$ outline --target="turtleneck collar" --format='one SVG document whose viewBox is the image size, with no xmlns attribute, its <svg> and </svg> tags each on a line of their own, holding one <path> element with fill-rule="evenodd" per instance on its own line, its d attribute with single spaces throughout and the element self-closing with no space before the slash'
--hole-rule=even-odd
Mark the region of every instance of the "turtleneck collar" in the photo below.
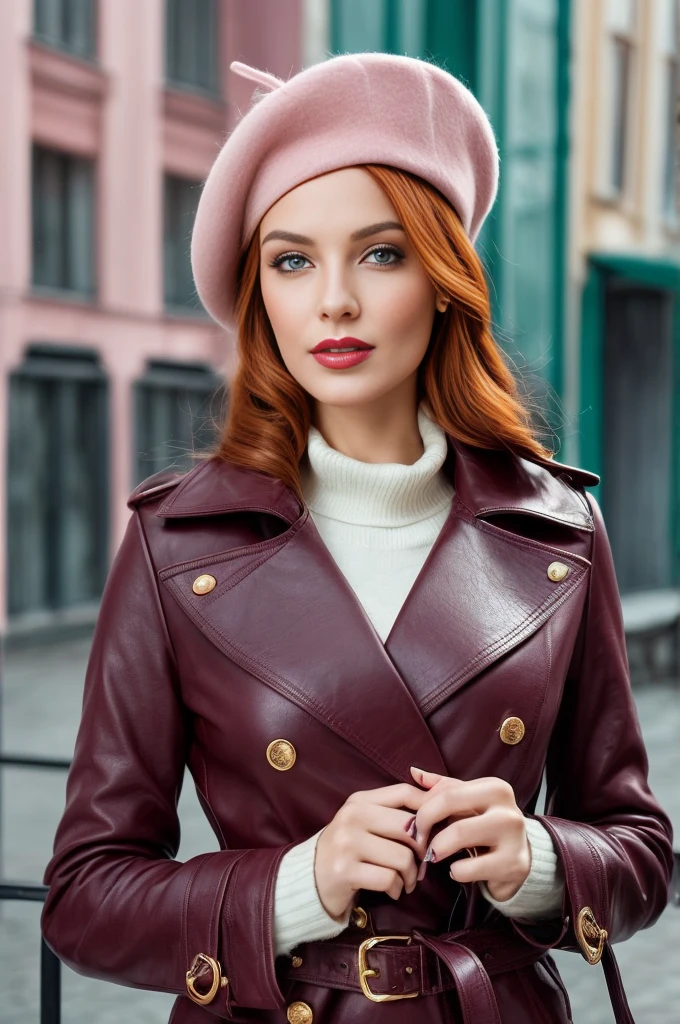
<svg viewBox="0 0 680 1024">
<path fill-rule="evenodd" d="M 330 446 L 316 427 L 311 426 L 308 439 L 309 467 L 302 466 L 301 483 L 305 501 L 312 512 L 346 523 L 386 527 L 402 527 L 431 517 L 450 505 L 453 489 L 442 469 L 448 451 L 446 434 L 427 414 L 422 401 L 417 412 L 418 427 L 424 447 L 422 456 L 412 465 L 393 463 L 368 463 L 348 457 Z"/>
</svg>

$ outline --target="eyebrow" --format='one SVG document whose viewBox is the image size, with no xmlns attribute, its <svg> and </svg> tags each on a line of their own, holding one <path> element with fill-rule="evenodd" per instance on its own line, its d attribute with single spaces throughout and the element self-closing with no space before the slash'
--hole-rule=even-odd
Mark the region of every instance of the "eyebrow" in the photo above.
<svg viewBox="0 0 680 1024">
<path fill-rule="evenodd" d="M 357 230 L 350 235 L 351 241 L 357 241 L 386 230 L 396 230 L 405 231 L 402 225 L 395 221 L 383 221 Z M 300 234 L 280 230 L 276 230 L 267 234 L 262 241 L 261 246 L 272 240 L 280 240 L 303 245 L 314 245 L 313 239 Z"/>
</svg>

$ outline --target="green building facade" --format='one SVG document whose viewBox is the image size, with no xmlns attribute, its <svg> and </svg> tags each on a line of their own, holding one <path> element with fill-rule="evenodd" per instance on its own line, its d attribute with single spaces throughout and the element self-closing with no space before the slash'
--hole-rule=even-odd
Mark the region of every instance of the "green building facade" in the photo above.
<svg viewBox="0 0 680 1024">
<path fill-rule="evenodd" d="M 556 0 L 363 0 L 331 0 L 331 45 L 334 53 L 379 50 L 429 59 L 448 70 L 471 88 L 489 114 L 499 144 L 501 171 L 499 197 L 476 245 L 490 278 L 496 337 L 524 377 L 530 378 L 533 400 L 543 405 L 549 426 L 557 433 L 550 445 L 560 445 L 560 416 L 554 399 L 562 393 L 566 244 L 566 170 L 567 152 L 569 3 Z"/>
</svg>

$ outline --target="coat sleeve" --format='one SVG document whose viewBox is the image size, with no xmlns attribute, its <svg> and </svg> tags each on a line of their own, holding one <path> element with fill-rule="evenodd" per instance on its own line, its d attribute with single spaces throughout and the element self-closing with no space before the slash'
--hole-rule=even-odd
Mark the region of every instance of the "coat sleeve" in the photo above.
<svg viewBox="0 0 680 1024">
<path fill-rule="evenodd" d="M 134 509 L 104 589 L 87 668 L 81 719 L 67 785 L 66 807 L 55 837 L 54 850 L 44 877 L 49 889 L 41 920 L 45 941 L 66 964 L 78 973 L 133 987 L 184 994 L 186 974 L 196 954 L 204 953 L 219 961 L 230 983 L 219 991 L 209 1009 L 221 1017 L 230 1016 L 230 1005 L 267 1009 L 286 1006 L 275 975 L 273 940 L 273 895 L 278 864 L 289 847 L 209 852 L 182 862 L 176 860 L 180 837 L 177 807 L 193 725 L 180 697 L 176 665 L 160 602 L 156 579 L 139 512 Z"/>
<path fill-rule="evenodd" d="M 589 589 L 546 765 L 546 815 L 534 815 L 550 833 L 565 872 L 565 890 L 561 922 L 556 935 L 543 936 L 546 945 L 577 950 L 587 955 L 583 940 L 590 938 L 591 950 L 600 945 L 599 929 L 606 930 L 609 942 L 624 940 L 657 920 L 667 903 L 672 865 L 672 826 L 648 786 L 648 762 L 631 687 L 620 598 L 610 546 L 600 508 L 595 498 L 588 493 L 594 521 Z M 530 930 L 514 921 L 515 928 L 537 941 L 542 929 Z M 598 929 L 590 922 L 586 907 L 591 911 Z"/>
</svg>

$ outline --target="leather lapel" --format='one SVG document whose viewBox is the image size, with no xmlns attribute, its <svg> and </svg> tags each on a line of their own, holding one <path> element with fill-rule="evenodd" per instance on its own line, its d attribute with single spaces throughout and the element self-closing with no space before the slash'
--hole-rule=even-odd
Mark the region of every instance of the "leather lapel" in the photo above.
<svg viewBox="0 0 680 1024">
<path fill-rule="evenodd" d="M 594 526 L 586 500 L 561 477 L 572 478 L 587 486 L 600 480 L 595 474 L 549 460 L 528 461 L 501 450 L 495 451 L 475 448 L 448 436 L 449 451 L 444 468 L 455 487 L 451 511 L 399 613 L 384 647 L 397 670 L 409 685 L 423 715 L 428 717 L 448 698 L 487 667 L 537 630 L 561 603 L 569 598 L 586 578 L 589 564 L 586 559 L 502 529 L 481 519 L 503 512 L 528 515 L 560 523 L 590 533 Z M 556 560 L 569 566 L 569 573 L 561 583 L 553 583 L 547 575 L 548 565 Z"/>
<path fill-rule="evenodd" d="M 587 576 L 588 562 L 578 556 L 509 533 L 476 518 L 454 497 L 452 510 L 401 609 L 386 642 L 386 651 L 400 674 L 407 681 L 423 715 L 428 716 L 449 697 L 501 656 L 535 632 L 562 602 L 568 599 Z M 552 582 L 547 574 L 548 565 L 556 559 L 569 566 L 569 573 L 561 583 Z"/>
</svg>

